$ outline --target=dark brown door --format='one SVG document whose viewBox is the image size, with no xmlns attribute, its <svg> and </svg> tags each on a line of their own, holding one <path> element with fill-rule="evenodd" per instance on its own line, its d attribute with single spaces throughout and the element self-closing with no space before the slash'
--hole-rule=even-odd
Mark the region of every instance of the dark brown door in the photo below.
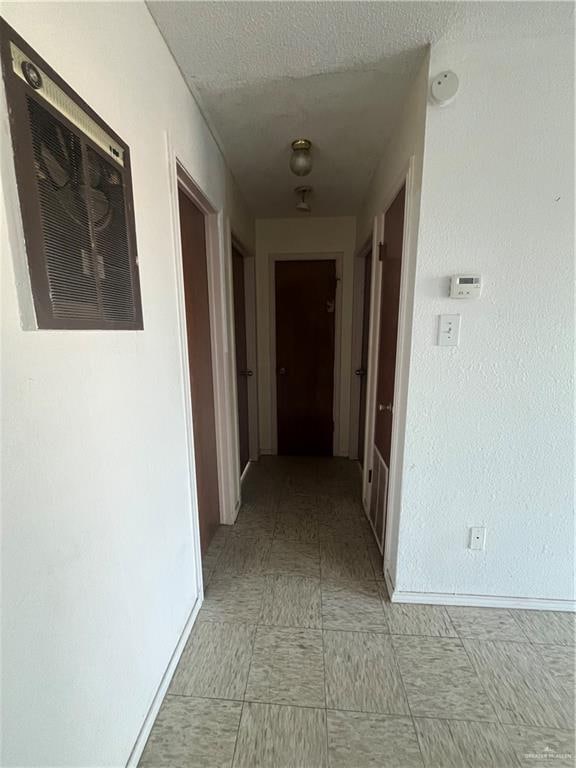
<svg viewBox="0 0 576 768">
<path fill-rule="evenodd" d="M 363 465 L 364 461 L 365 428 L 366 410 L 367 376 L 369 344 L 370 316 L 370 300 L 372 268 L 372 252 L 371 247 L 364 256 L 364 280 L 363 303 L 362 330 L 362 338 L 361 359 L 360 368 L 356 371 L 356 375 L 360 377 L 359 414 L 358 447 L 358 455 L 360 464 Z"/>
<path fill-rule="evenodd" d="M 385 228 L 384 243 L 380 250 L 382 266 L 379 337 L 378 369 L 376 403 L 375 444 L 388 470 L 390 465 L 390 458 L 396 354 L 403 238 L 405 195 L 405 187 L 402 188 L 385 214 Z"/>
<path fill-rule="evenodd" d="M 381 274 L 380 314 L 377 371 L 375 428 L 374 443 L 372 458 L 370 515 L 378 545 L 383 553 L 387 517 L 391 440 L 394 403 L 394 389 L 402 256 L 405 194 L 404 186 L 386 212 L 384 241 L 380 247 Z"/>
<path fill-rule="evenodd" d="M 333 411 L 336 267 L 335 260 L 276 261 L 276 340 L 278 453 L 285 455 L 333 455 Z"/>
<path fill-rule="evenodd" d="M 188 346 L 193 419 L 196 479 L 199 511 L 200 533 L 202 552 L 205 552 L 220 522 L 214 400 L 207 270 L 205 224 L 205 216 L 183 191 L 179 189 L 179 204 Z"/>
<path fill-rule="evenodd" d="M 249 427 L 248 404 L 248 377 L 252 375 L 247 366 L 246 315 L 244 272 L 244 258 L 233 246 L 232 251 L 233 284 L 236 364 L 238 408 L 239 445 L 240 457 L 240 475 L 243 472 L 249 460 Z"/>
</svg>

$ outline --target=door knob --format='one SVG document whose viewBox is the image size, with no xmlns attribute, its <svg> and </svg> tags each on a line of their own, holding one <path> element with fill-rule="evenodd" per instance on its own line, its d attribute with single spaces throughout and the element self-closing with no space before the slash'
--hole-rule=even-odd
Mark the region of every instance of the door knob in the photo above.
<svg viewBox="0 0 576 768">
<path fill-rule="evenodd" d="M 392 412 L 393 407 L 392 404 L 393 403 L 389 403 L 385 405 L 381 404 L 378 404 L 378 411 L 380 412 L 384 412 L 384 411 L 388 412 Z"/>
<path fill-rule="evenodd" d="M 278 372 L 281 375 L 285 375 L 286 373 L 286 369 L 283 367 L 281 367 Z"/>
<path fill-rule="evenodd" d="M 362 368 L 358 368 L 357 370 L 356 368 L 355 375 L 361 377 L 366 375 L 366 370 Z"/>
<path fill-rule="evenodd" d="M 241 370 L 239 373 L 239 375 L 249 377 L 253 376 L 253 371 L 249 369 L 247 370 Z"/>
</svg>

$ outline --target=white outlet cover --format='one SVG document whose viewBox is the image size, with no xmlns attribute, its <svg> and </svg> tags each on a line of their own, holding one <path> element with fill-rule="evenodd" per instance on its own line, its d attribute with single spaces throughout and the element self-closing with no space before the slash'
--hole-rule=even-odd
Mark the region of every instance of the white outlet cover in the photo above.
<svg viewBox="0 0 576 768">
<path fill-rule="evenodd" d="M 436 104 L 444 106 L 453 101 L 459 89 L 459 80 L 457 75 L 449 69 L 440 73 L 434 77 L 431 83 L 430 93 L 432 101 Z"/>
<path fill-rule="evenodd" d="M 469 528 L 469 548 L 472 550 L 485 550 L 486 529 L 483 525 Z"/>
</svg>

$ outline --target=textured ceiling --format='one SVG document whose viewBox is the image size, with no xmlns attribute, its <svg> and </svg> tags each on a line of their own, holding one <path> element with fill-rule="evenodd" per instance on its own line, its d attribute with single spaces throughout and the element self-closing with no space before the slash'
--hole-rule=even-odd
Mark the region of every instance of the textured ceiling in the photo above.
<svg viewBox="0 0 576 768">
<path fill-rule="evenodd" d="M 311 200 L 314 215 L 355 214 L 360 206 L 372 172 L 390 134 L 406 90 L 428 46 L 455 30 L 472 38 L 499 35 L 505 31 L 523 35 L 556 31 L 569 22 L 572 3 L 358 2 L 148 2 L 148 6 L 200 106 L 254 215 L 263 217 L 296 215 L 294 187 L 305 182 L 315 189 Z M 314 165 L 312 173 L 302 181 L 289 172 L 290 140 L 302 136 L 313 141 Z"/>
</svg>

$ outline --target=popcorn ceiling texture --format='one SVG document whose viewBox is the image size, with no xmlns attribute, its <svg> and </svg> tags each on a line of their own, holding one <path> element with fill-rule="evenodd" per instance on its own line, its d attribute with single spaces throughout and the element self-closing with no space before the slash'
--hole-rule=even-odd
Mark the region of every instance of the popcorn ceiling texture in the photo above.
<svg viewBox="0 0 576 768">
<path fill-rule="evenodd" d="M 406 91 L 424 57 L 426 47 L 448 34 L 473 39 L 512 34 L 519 37 L 555 31 L 569 25 L 571 7 L 570 3 L 345 2 L 149 2 L 149 8 L 220 143 L 250 206 L 257 217 L 295 215 L 293 189 L 297 181 L 288 168 L 290 140 L 303 134 L 314 142 L 314 169 L 308 180 L 315 189 L 314 215 L 356 215 L 366 193 L 370 177 L 391 134 Z"/>
</svg>

